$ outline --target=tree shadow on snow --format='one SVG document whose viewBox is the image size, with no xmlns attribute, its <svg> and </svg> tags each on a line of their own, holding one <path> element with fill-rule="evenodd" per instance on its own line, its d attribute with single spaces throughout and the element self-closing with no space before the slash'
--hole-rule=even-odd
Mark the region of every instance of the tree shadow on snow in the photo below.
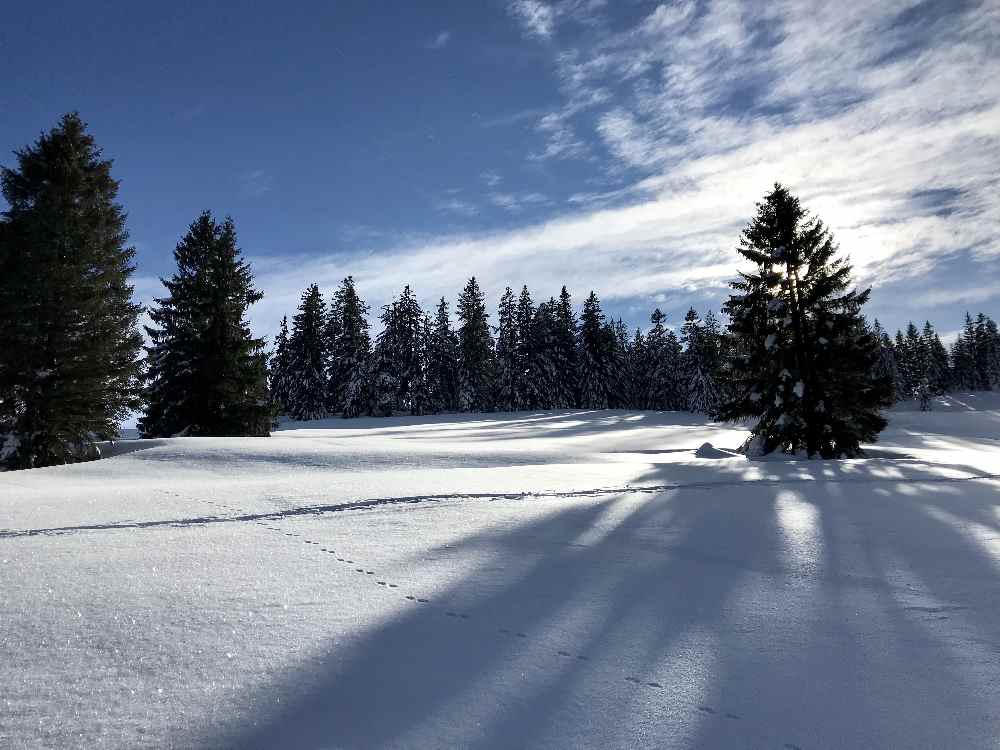
<svg viewBox="0 0 1000 750">
<path fill-rule="evenodd" d="M 672 492 L 577 503 L 515 528 L 471 533 L 459 544 L 488 553 L 490 576 L 476 569 L 433 597 L 344 645 L 331 643 L 328 652 L 251 697 L 261 720 L 210 739 L 205 747 L 284 748 L 478 747 L 653 747 L 974 746 L 999 726 L 996 643 L 1000 642 L 998 600 L 982 600 L 999 568 L 980 534 L 1000 497 L 996 482 L 942 481 L 931 470 L 912 465 L 897 479 L 879 462 L 810 462 L 763 466 L 765 481 L 695 486 Z M 658 465 L 641 479 L 648 483 L 670 481 L 670 465 Z M 747 463 L 720 468 L 720 479 L 747 472 Z M 984 654 L 993 665 L 973 663 Z"/>
</svg>

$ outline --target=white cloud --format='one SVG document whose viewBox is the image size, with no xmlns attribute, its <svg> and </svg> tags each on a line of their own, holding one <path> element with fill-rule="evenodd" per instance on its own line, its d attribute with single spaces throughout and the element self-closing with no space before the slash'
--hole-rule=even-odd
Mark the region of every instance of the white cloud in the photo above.
<svg viewBox="0 0 1000 750">
<path fill-rule="evenodd" d="M 592 288 L 606 301 L 700 292 L 722 298 L 721 287 L 735 274 L 739 231 L 754 213 L 754 205 L 775 181 L 785 182 L 832 229 L 844 252 L 851 256 L 861 283 L 876 283 L 872 306 L 878 315 L 878 285 L 894 282 L 894 295 L 908 283 L 925 282 L 943 260 L 963 251 L 977 259 L 1000 256 L 1000 62 L 994 52 L 1000 33 L 1000 5 L 986 1 L 970 12 L 924 17 L 905 34 L 898 29 L 902 6 L 853 0 L 835 4 L 784 0 L 768 4 L 730 0 L 705 3 L 696 14 L 686 3 L 663 5 L 625 31 L 599 31 L 584 48 L 552 50 L 565 100 L 537 123 L 547 145 L 529 159 L 605 157 L 604 170 L 630 176 L 625 186 L 578 193 L 569 199 L 571 212 L 546 222 L 488 234 L 450 234 L 413 241 L 372 241 L 372 253 L 321 259 L 307 258 L 259 269 L 269 297 L 259 314 L 268 331 L 294 304 L 306 280 L 315 279 L 329 290 L 350 272 L 371 303 L 383 303 L 409 282 L 426 301 L 442 295 L 452 298 L 473 273 L 490 293 L 527 282 L 537 296 L 548 296 L 565 284 L 580 297 Z M 910 317 L 920 317 L 920 305 L 988 301 L 982 278 L 950 282 L 928 296 L 913 295 Z M 525 0 L 511 4 L 511 12 L 536 36 L 551 37 L 562 6 Z M 507 182 L 486 199 L 512 212 L 526 201 Z M 434 205 L 444 213 L 473 216 L 477 207 L 449 194 Z M 946 210 L 936 210 L 926 195 L 955 196 Z"/>
<path fill-rule="evenodd" d="M 480 173 L 480 179 L 489 187 L 496 187 L 502 182 L 503 178 L 501 174 L 492 170 L 486 170 Z"/>
<path fill-rule="evenodd" d="M 473 203 L 457 198 L 452 195 L 439 198 L 433 202 L 434 208 L 440 212 L 454 214 L 466 217 L 471 217 L 476 216 L 479 212 L 479 208 Z"/>
<path fill-rule="evenodd" d="M 540 0 L 512 0 L 508 5 L 508 9 L 512 16 L 520 23 L 526 34 L 546 39 L 550 37 L 553 32 L 556 14 L 552 6 Z"/>
<path fill-rule="evenodd" d="M 273 177 L 265 171 L 257 169 L 245 172 L 239 175 L 238 179 L 239 193 L 244 197 L 249 197 L 253 198 L 262 196 L 271 190 L 273 185 Z"/>
<path fill-rule="evenodd" d="M 426 46 L 430 49 L 435 50 L 443 48 L 450 42 L 452 35 L 450 31 L 444 30 L 427 42 Z"/>
<path fill-rule="evenodd" d="M 554 112 L 541 117 L 537 125 L 537 130 L 546 136 L 547 142 L 543 151 L 533 153 L 528 157 L 533 160 L 540 160 L 554 158 L 572 158 L 582 156 L 587 153 L 587 147 L 585 143 L 577 134 L 573 126 L 566 115 L 562 113 Z"/>
<path fill-rule="evenodd" d="M 491 203 L 509 212 L 515 213 L 522 211 L 525 207 L 548 205 L 551 201 L 544 195 L 536 192 L 516 193 L 502 193 L 499 192 L 488 195 Z"/>
</svg>

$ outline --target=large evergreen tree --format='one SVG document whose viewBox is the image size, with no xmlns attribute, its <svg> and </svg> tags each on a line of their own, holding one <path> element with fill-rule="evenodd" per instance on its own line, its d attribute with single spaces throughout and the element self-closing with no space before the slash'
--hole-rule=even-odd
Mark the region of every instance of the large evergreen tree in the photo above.
<svg viewBox="0 0 1000 750">
<path fill-rule="evenodd" d="M 900 376 L 896 355 L 896 348 L 888 334 L 876 319 L 871 330 L 879 345 L 879 357 L 874 371 L 875 375 L 888 385 L 890 389 L 888 400 L 893 403 L 898 399 Z"/>
<path fill-rule="evenodd" d="M 460 406 L 465 411 L 490 411 L 494 405 L 494 388 L 495 368 L 494 345 L 489 328 L 484 296 L 476 280 L 473 276 L 463 290 L 458 300 L 457 309 L 459 324 L 458 330 L 461 362 Z"/>
<path fill-rule="evenodd" d="M 427 337 L 426 354 L 428 409 L 434 412 L 450 412 L 459 410 L 460 370 L 460 362 L 458 337 L 452 329 L 447 301 L 441 297 Z"/>
<path fill-rule="evenodd" d="M 427 382 L 424 371 L 425 335 L 425 315 L 408 284 L 398 299 L 383 308 L 381 319 L 384 328 L 376 340 L 372 384 L 373 414 L 387 416 L 398 410 L 408 411 L 412 414 L 421 414 L 428 407 Z"/>
<path fill-rule="evenodd" d="M 619 409 L 631 408 L 633 404 L 633 392 L 630 363 L 631 353 L 631 344 L 628 328 L 620 317 L 618 320 L 608 324 L 608 334 L 611 345 L 611 383 L 609 393 L 609 407 Z"/>
<path fill-rule="evenodd" d="M 880 413 L 889 393 L 888 384 L 872 375 L 878 358 L 878 344 L 860 314 L 871 290 L 849 291 L 851 267 L 846 260 L 836 257 L 837 247 L 825 226 L 802 208 L 798 199 L 778 184 L 758 205 L 758 214 L 743 232 L 738 252 L 755 266 L 731 284 L 735 292 L 726 304 L 731 331 L 745 343 L 745 355 L 731 362 L 740 386 L 737 397 L 722 407 L 722 417 L 732 420 L 755 419 L 749 451 L 767 453 L 774 451 L 801 452 L 826 458 L 859 455 L 861 443 L 874 440 L 887 423 Z"/>
<path fill-rule="evenodd" d="M 274 347 L 269 362 L 269 375 L 268 379 L 271 399 L 278 413 L 284 412 L 288 399 L 290 367 L 289 337 L 287 316 L 283 316 L 278 333 L 275 339 Z"/>
<path fill-rule="evenodd" d="M 964 326 L 952 346 L 951 357 L 952 372 L 955 386 L 964 390 L 972 390 L 978 387 L 978 379 L 976 371 L 975 342 L 975 332 L 974 325 L 971 315 L 966 311 Z"/>
<path fill-rule="evenodd" d="M 579 406 L 585 409 L 601 409 L 608 408 L 608 401 L 613 383 L 613 356 L 615 343 L 613 331 L 608 328 L 596 294 L 592 290 L 584 303 L 580 318 L 578 342 L 579 390 Z"/>
<path fill-rule="evenodd" d="M 370 396 L 367 391 L 371 352 L 371 343 L 367 316 L 369 308 L 358 295 L 353 277 L 348 275 L 335 293 L 331 304 L 326 339 L 329 356 L 327 398 L 327 409 L 332 413 L 339 413 L 345 417 L 357 416 L 366 409 Z"/>
<path fill-rule="evenodd" d="M 17 167 L 0 171 L 0 186 L 8 207 L 0 224 L 0 380 L 0 465 L 16 468 L 57 464 L 98 456 L 95 441 L 118 437 L 120 422 L 139 406 L 141 336 L 136 322 L 141 308 L 132 302 L 133 248 L 126 246 L 125 212 L 117 202 L 118 183 L 111 176 L 111 160 L 106 160 L 76 113 L 64 116 L 56 127 L 29 146 L 16 152 Z"/>
<path fill-rule="evenodd" d="M 684 349 L 681 359 L 682 367 L 684 407 L 689 411 L 713 415 L 718 405 L 718 393 L 716 383 L 716 377 L 718 365 L 718 349 L 717 332 L 698 316 L 697 312 L 691 307 L 686 315 L 682 328 L 681 343 Z"/>
<path fill-rule="evenodd" d="M 576 345 L 577 329 L 577 322 L 570 294 L 563 285 L 558 300 L 552 303 L 553 323 L 553 343 L 551 357 L 555 377 L 552 390 L 552 406 L 556 408 L 572 408 L 577 405 L 579 388 L 578 349 Z"/>
<path fill-rule="evenodd" d="M 512 289 L 508 285 L 499 303 L 496 345 L 496 380 L 495 395 L 497 408 L 502 411 L 512 411 L 518 409 L 522 400 L 521 387 L 522 383 L 520 347 L 516 314 L 516 304 Z"/>
<path fill-rule="evenodd" d="M 528 409 L 537 408 L 542 400 L 540 389 L 541 383 L 533 378 L 534 361 L 537 351 L 533 344 L 533 326 L 536 310 L 527 286 L 524 285 L 519 295 L 515 314 L 517 338 L 517 409 Z"/>
<path fill-rule="evenodd" d="M 286 413 L 295 420 L 308 420 L 319 419 L 327 415 L 327 373 L 328 343 L 326 335 L 328 326 L 327 309 L 318 285 L 313 284 L 303 292 L 297 312 L 293 318 L 288 347 L 289 355 Z"/>
<path fill-rule="evenodd" d="M 539 304 L 532 317 L 526 339 L 526 371 L 525 380 L 530 385 L 528 408 L 550 409 L 563 406 L 562 384 L 566 378 L 559 368 L 565 364 L 559 353 L 559 326 L 556 319 L 557 304 L 553 297 L 548 302 Z"/>
<path fill-rule="evenodd" d="M 685 380 L 683 376 L 681 358 L 681 345 L 675 334 L 665 326 L 666 317 L 657 307 L 651 315 L 652 326 L 646 337 L 646 378 L 647 388 L 644 408 L 656 410 L 676 410 L 686 408 Z"/>
<path fill-rule="evenodd" d="M 268 435 L 273 414 L 267 391 L 266 356 L 263 339 L 253 337 L 245 317 L 247 309 L 264 295 L 253 287 L 252 271 L 238 249 L 234 224 L 229 218 L 220 224 L 206 211 L 195 220 L 174 251 L 178 271 L 168 280 L 162 280 L 169 296 L 157 299 L 150 315 L 155 327 L 146 327 L 150 339 L 146 413 L 138 425 L 145 438 L 178 434 L 229 436 Z"/>
</svg>

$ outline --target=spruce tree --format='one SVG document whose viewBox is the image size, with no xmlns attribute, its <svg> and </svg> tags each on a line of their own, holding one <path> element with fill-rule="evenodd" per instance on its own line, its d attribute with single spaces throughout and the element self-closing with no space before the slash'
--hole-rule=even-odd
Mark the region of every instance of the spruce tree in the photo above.
<svg viewBox="0 0 1000 750">
<path fill-rule="evenodd" d="M 264 295 L 253 287 L 252 271 L 238 249 L 235 228 L 229 217 L 219 225 L 206 210 L 194 221 L 174 251 L 178 271 L 168 280 L 162 280 L 169 296 L 157 299 L 149 314 L 155 326 L 146 329 L 152 343 L 148 350 L 149 370 L 146 391 L 146 413 L 138 425 L 144 437 L 158 437 L 175 435 L 256 436 L 269 434 L 273 414 L 267 390 L 266 356 L 263 339 L 253 337 L 245 317 L 247 309 Z"/>
<path fill-rule="evenodd" d="M 738 252 L 755 266 L 731 284 L 734 290 L 726 305 L 732 333 L 743 341 L 745 354 L 731 362 L 740 388 L 736 398 L 722 406 L 721 415 L 728 420 L 754 419 L 755 423 L 747 448 L 750 453 L 799 452 L 829 458 L 860 455 L 862 443 L 872 441 L 887 424 L 879 409 L 887 403 L 888 384 L 872 375 L 878 358 L 878 344 L 860 314 L 871 291 L 847 291 L 851 281 L 851 267 L 845 259 L 836 257 L 837 248 L 825 225 L 805 212 L 797 198 L 778 184 L 758 205 L 758 214 L 743 232 Z"/>
<path fill-rule="evenodd" d="M 647 387 L 645 408 L 655 410 L 676 410 L 686 408 L 685 382 L 681 369 L 681 345 L 674 332 L 665 327 L 666 316 L 657 308 L 651 316 L 652 326 L 646 337 L 646 374 Z"/>
<path fill-rule="evenodd" d="M 313 284 L 303 292 L 297 312 L 293 318 L 289 344 L 288 391 L 286 413 L 295 420 L 314 420 L 327 416 L 327 369 L 328 349 L 326 333 L 328 325 L 326 305 L 318 286 Z"/>
<path fill-rule="evenodd" d="M 951 374 L 947 351 L 944 346 L 930 321 L 926 321 L 921 336 L 922 348 L 924 352 L 926 368 L 925 374 L 931 394 L 942 394 L 950 390 L 951 382 Z"/>
<path fill-rule="evenodd" d="M 628 360 L 629 380 L 631 387 L 630 409 L 646 409 L 649 388 L 648 355 L 646 340 L 640 329 L 636 328 L 634 335 L 630 343 Z"/>
<path fill-rule="evenodd" d="M 611 382 L 609 394 L 609 408 L 622 409 L 632 408 L 633 396 L 630 362 L 630 343 L 628 328 L 620 318 L 609 325 L 609 337 L 612 343 L 611 362 Z"/>
<path fill-rule="evenodd" d="M 344 417 L 355 417 L 365 411 L 370 397 L 367 391 L 371 352 L 371 343 L 367 316 L 369 309 L 357 293 L 353 276 L 347 276 L 333 296 L 326 333 L 326 341 L 329 354 L 328 379 L 326 406 L 331 413 L 339 413 Z"/>
<path fill-rule="evenodd" d="M 904 369 L 906 376 L 906 398 L 915 398 L 916 391 L 928 377 L 928 353 L 923 339 L 914 323 L 911 320 L 908 324 L 904 339 L 903 354 L 905 364 Z"/>
<path fill-rule="evenodd" d="M 1000 342 L 998 338 L 996 324 L 987 316 L 980 312 L 976 317 L 974 329 L 974 358 L 976 373 L 977 387 L 981 390 L 992 390 L 1000 386 Z"/>
<path fill-rule="evenodd" d="M 269 383 L 271 399 L 278 413 L 285 413 L 285 405 L 288 401 L 288 380 L 290 373 L 290 359 L 288 325 L 287 316 L 283 316 L 270 359 L 269 364 Z"/>
<path fill-rule="evenodd" d="M 8 207 L 0 224 L 0 399 L 0 466 L 19 468 L 59 464 L 99 455 L 94 441 L 118 438 L 120 422 L 139 406 L 141 336 L 136 322 L 141 308 L 132 302 L 133 248 L 126 246 L 125 215 L 117 200 L 118 183 L 111 177 L 111 161 L 105 159 L 77 113 L 65 115 L 56 127 L 16 154 L 17 167 L 0 171 L 0 186 Z"/>
<path fill-rule="evenodd" d="M 560 334 L 556 314 L 557 304 L 553 297 L 548 302 L 539 304 L 534 313 L 527 338 L 527 365 L 526 380 L 530 385 L 530 408 L 546 409 L 561 408 L 565 397 L 562 387 L 566 377 L 560 368 L 565 367 L 565 361 L 560 355 Z"/>
<path fill-rule="evenodd" d="M 536 350 L 532 343 L 534 318 L 536 311 L 528 288 L 524 284 L 518 299 L 515 317 L 517 336 L 517 377 L 518 409 L 537 409 L 542 400 L 539 390 L 540 384 L 532 378 Z"/>
<path fill-rule="evenodd" d="M 496 408 L 501 411 L 513 411 L 518 409 L 523 397 L 520 391 L 522 377 L 521 368 L 521 352 L 516 315 L 516 305 L 512 289 L 508 286 L 501 298 L 498 309 L 498 320 L 496 344 Z"/>
<path fill-rule="evenodd" d="M 555 378 L 552 393 L 554 408 L 573 408 L 579 403 L 579 378 L 578 351 L 576 343 L 577 333 L 577 322 L 570 295 L 563 285 L 558 301 L 553 302 L 554 338 L 552 356 Z"/>
<path fill-rule="evenodd" d="M 896 356 L 896 350 L 891 338 L 876 319 L 872 328 L 872 332 L 879 345 L 879 355 L 875 370 L 875 375 L 888 385 L 890 389 L 886 399 L 892 404 L 898 399 L 900 376 Z"/>
<path fill-rule="evenodd" d="M 459 342 L 461 359 L 460 404 L 463 411 L 490 411 L 494 404 L 494 387 L 495 369 L 494 346 L 489 327 L 484 295 L 473 276 L 463 290 L 458 300 L 457 311 L 459 322 Z"/>
<path fill-rule="evenodd" d="M 612 385 L 612 367 L 614 335 L 608 328 L 596 294 L 592 290 L 584 303 L 580 318 L 578 339 L 579 395 L 579 406 L 585 409 L 608 409 L 608 400 Z"/>
<path fill-rule="evenodd" d="M 458 337 L 452 329 L 448 305 L 444 297 L 441 297 L 427 337 L 426 356 L 428 403 L 428 410 L 434 412 L 453 412 L 459 410 L 460 362 Z"/>
<path fill-rule="evenodd" d="M 376 340 L 372 386 L 373 414 L 387 416 L 398 410 L 408 411 L 412 414 L 421 414 L 427 407 L 427 380 L 424 375 L 425 331 L 425 316 L 411 288 L 407 284 L 399 298 L 384 307 L 381 319 L 384 328 Z"/>
<path fill-rule="evenodd" d="M 713 339 L 710 331 L 694 309 L 690 308 L 685 317 L 685 322 L 682 327 L 681 343 L 684 349 L 681 359 L 682 365 L 684 408 L 692 412 L 713 415 L 718 404 L 718 395 L 715 381 L 717 365 L 716 343 Z"/>
<path fill-rule="evenodd" d="M 956 386 L 964 390 L 974 390 L 978 388 L 978 375 L 976 371 L 975 334 L 975 328 L 971 315 L 966 312 L 964 325 L 953 346 L 951 360 Z"/>
</svg>

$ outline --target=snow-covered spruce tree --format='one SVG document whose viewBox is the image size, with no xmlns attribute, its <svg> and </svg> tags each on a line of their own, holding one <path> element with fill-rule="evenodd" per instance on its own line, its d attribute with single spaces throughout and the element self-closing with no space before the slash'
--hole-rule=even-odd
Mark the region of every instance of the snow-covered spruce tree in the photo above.
<svg viewBox="0 0 1000 750">
<path fill-rule="evenodd" d="M 532 345 L 533 325 L 535 314 L 535 308 L 528 287 L 524 285 L 520 293 L 515 314 L 515 321 L 517 333 L 517 388 L 518 400 L 515 408 L 522 409 L 528 409 L 537 408 L 542 400 L 539 391 L 539 384 L 531 376 L 535 351 Z"/>
<path fill-rule="evenodd" d="M 878 356 L 878 344 L 860 313 L 871 291 L 848 291 L 852 268 L 845 259 L 835 257 L 837 248 L 824 225 L 801 208 L 800 201 L 779 184 L 758 205 L 758 214 L 743 232 L 738 252 L 755 266 L 731 284 L 735 291 L 726 304 L 732 333 L 742 341 L 745 354 L 731 363 L 741 389 L 735 399 L 721 406 L 721 417 L 730 420 L 755 419 L 747 451 L 758 455 L 782 450 L 829 458 L 861 455 L 860 444 L 874 440 L 887 423 L 879 411 L 887 402 L 889 385 L 873 375 Z"/>
<path fill-rule="evenodd" d="M 0 382 L 0 467 L 21 468 L 64 463 L 99 456 L 94 441 L 118 437 L 120 422 L 139 405 L 141 335 L 136 322 L 141 308 L 132 302 L 133 249 L 126 246 L 125 214 L 116 202 L 118 184 L 111 176 L 111 161 L 105 160 L 77 113 L 65 115 L 56 127 L 29 146 L 16 152 L 17 168 L 2 168 L 0 183 L 7 207 L 0 222 Z"/>
<path fill-rule="evenodd" d="M 584 303 L 580 317 L 578 337 L 578 360 L 579 406 L 585 409 L 608 409 L 608 400 L 612 385 L 612 370 L 614 339 L 613 332 L 608 328 L 596 294 L 592 290 Z"/>
<path fill-rule="evenodd" d="M 432 412 L 453 412 L 459 410 L 459 378 L 460 366 L 459 345 L 456 333 L 452 329 L 447 301 L 442 297 L 439 302 L 427 339 L 425 352 L 426 362 L 426 375 L 428 398 L 428 410 Z"/>
<path fill-rule="evenodd" d="M 327 416 L 326 400 L 327 396 L 327 368 L 328 348 L 326 335 L 327 323 L 327 307 L 317 284 L 313 284 L 303 292 L 297 312 L 293 318 L 288 348 L 289 354 L 288 389 L 286 413 L 295 420 L 314 420 Z"/>
<path fill-rule="evenodd" d="M 611 376 L 611 382 L 608 399 L 610 408 L 623 409 L 632 408 L 632 386 L 630 378 L 631 372 L 629 365 L 630 351 L 630 344 L 628 328 L 620 318 L 618 320 L 608 324 L 608 335 L 612 345 L 610 370 Z"/>
<path fill-rule="evenodd" d="M 521 383 L 520 360 L 520 345 L 516 317 L 516 305 L 512 289 L 508 286 L 501 298 L 498 309 L 498 325 L 496 329 L 496 408 L 501 411 L 512 411 L 517 409 L 521 401 L 519 389 Z"/>
<path fill-rule="evenodd" d="M 425 380 L 423 371 L 424 363 L 424 314 L 408 284 L 398 299 L 383 308 L 381 319 L 384 328 L 376 340 L 372 386 L 372 414 L 387 416 L 400 409 L 418 415 L 426 408 Z"/>
<path fill-rule="evenodd" d="M 694 309 L 690 308 L 686 315 L 682 329 L 681 342 L 684 349 L 681 359 L 685 403 L 685 407 L 688 411 L 710 415 L 714 414 L 718 404 L 718 395 L 715 381 L 717 366 L 717 342 L 712 340 L 712 333 Z"/>
<path fill-rule="evenodd" d="M 879 345 L 879 355 L 874 371 L 875 375 L 889 385 L 890 391 L 886 399 L 892 404 L 899 398 L 897 389 L 900 378 L 896 358 L 895 347 L 892 340 L 876 318 L 871 330 Z"/>
<path fill-rule="evenodd" d="M 964 327 L 953 344 L 950 358 L 955 387 L 964 390 L 971 390 L 977 388 L 977 378 L 975 364 L 975 350 L 974 325 L 970 314 L 966 312 Z"/>
<path fill-rule="evenodd" d="M 982 390 L 991 390 L 1000 388 L 1000 338 L 995 321 L 980 312 L 975 319 L 975 340 L 974 355 L 978 384 L 978 388 Z"/>
<path fill-rule="evenodd" d="M 911 398 L 912 387 L 915 382 L 915 374 L 913 370 L 913 359 L 909 354 L 909 349 L 901 331 L 897 329 L 893 345 L 894 354 L 896 363 L 895 380 L 892 390 L 896 400 L 903 400 Z"/>
<path fill-rule="evenodd" d="M 397 399 L 400 409 L 405 409 L 415 415 L 423 413 L 427 400 L 425 391 L 424 362 L 425 314 L 408 284 L 395 304 L 397 311 L 393 319 L 395 329 L 393 338 L 396 355 L 397 373 L 399 388 Z"/>
<path fill-rule="evenodd" d="M 332 299 L 326 332 L 326 339 L 329 355 L 326 407 L 330 413 L 339 413 L 345 418 L 358 416 L 366 410 L 370 398 L 367 392 L 368 371 L 370 366 L 371 346 L 367 316 L 369 308 L 358 295 L 353 277 L 348 275 L 342 282 Z"/>
<path fill-rule="evenodd" d="M 269 361 L 268 377 L 271 400 L 278 413 L 285 413 L 285 405 L 288 400 L 288 380 L 290 372 L 289 367 L 290 358 L 289 353 L 289 340 L 287 316 L 283 316 Z"/>
<path fill-rule="evenodd" d="M 463 290 L 458 300 L 457 313 L 459 321 L 460 373 L 460 408 L 464 411 L 490 411 L 494 405 L 494 385 L 495 371 L 494 344 L 490 333 L 484 295 L 473 276 Z"/>
<path fill-rule="evenodd" d="M 570 295 L 564 285 L 552 311 L 554 322 L 554 346 L 551 354 L 555 375 L 552 392 L 552 408 L 573 408 L 578 404 L 579 380 L 578 351 L 577 344 L 577 323 Z"/>
<path fill-rule="evenodd" d="M 158 437 L 178 434 L 216 436 L 267 436 L 274 416 L 267 391 L 266 356 L 263 339 L 253 337 L 245 317 L 247 309 L 264 295 L 253 287 L 252 271 L 237 247 L 235 227 L 229 218 L 219 225 L 206 210 L 194 221 L 174 251 L 178 271 L 168 280 L 163 280 L 169 296 L 157 299 L 149 314 L 155 327 L 146 327 L 152 345 L 147 347 L 149 368 L 146 391 L 146 413 L 138 425 L 144 437 Z"/>
<path fill-rule="evenodd" d="M 903 352 L 905 363 L 904 371 L 907 375 L 906 390 L 906 398 L 914 398 L 914 392 L 921 386 L 928 375 L 929 368 L 928 364 L 929 358 L 924 341 L 915 325 L 912 321 L 908 323 L 905 335 Z"/>
<path fill-rule="evenodd" d="M 548 302 L 539 304 L 533 315 L 527 337 L 526 372 L 526 380 L 530 385 L 530 408 L 547 409 L 557 408 L 563 374 L 559 368 L 562 361 L 558 355 L 558 326 L 555 313 L 557 302 L 551 297 Z"/>
<path fill-rule="evenodd" d="M 648 368 L 648 354 L 646 340 L 639 328 L 637 328 L 630 343 L 628 360 L 629 380 L 631 387 L 631 397 L 630 408 L 637 409 L 645 409 L 649 387 Z"/>
<path fill-rule="evenodd" d="M 922 344 L 926 359 L 926 368 L 925 375 L 931 394 L 937 395 L 948 392 L 951 387 L 951 372 L 947 351 L 930 321 L 925 321 L 921 336 Z"/>
<path fill-rule="evenodd" d="M 652 326 L 646 337 L 646 366 L 648 387 L 645 400 L 647 409 L 660 410 L 677 410 L 686 408 L 685 383 L 681 369 L 681 345 L 674 332 L 665 328 L 666 317 L 657 307 L 651 315 Z"/>
</svg>

